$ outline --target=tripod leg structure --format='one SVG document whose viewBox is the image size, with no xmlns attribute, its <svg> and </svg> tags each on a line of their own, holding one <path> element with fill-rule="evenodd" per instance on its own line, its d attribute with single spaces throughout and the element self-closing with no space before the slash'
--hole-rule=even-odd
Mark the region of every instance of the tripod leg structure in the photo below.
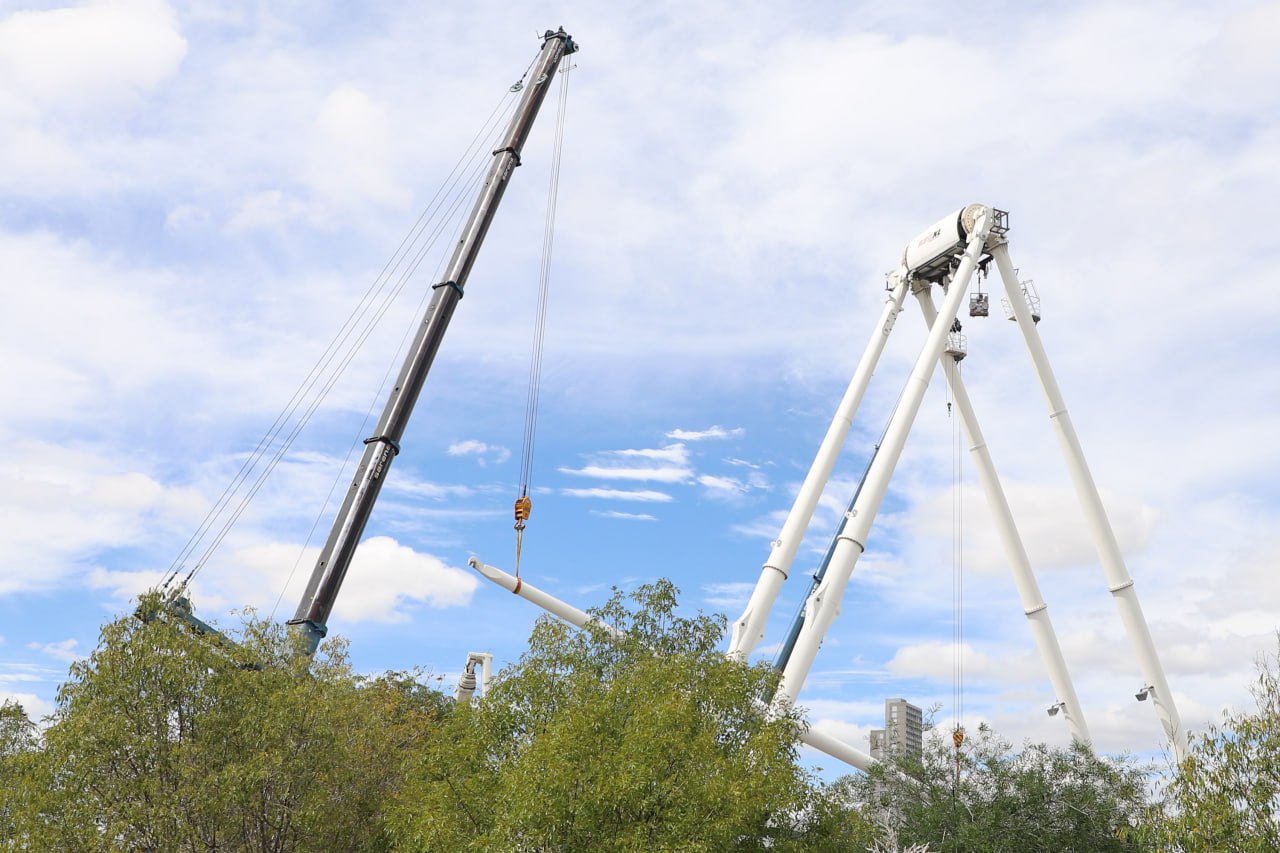
<svg viewBox="0 0 1280 853">
<path fill-rule="evenodd" d="M 1046 354 L 1020 282 L 1009 256 L 1007 244 L 1000 243 L 989 250 L 999 270 L 1009 303 L 1021 332 L 1043 392 L 1060 445 L 1111 593 L 1145 680 L 1142 693 L 1149 694 L 1178 762 L 1186 756 L 1187 737 L 1134 587 L 1081 446 Z"/>
<path fill-rule="evenodd" d="M 944 372 L 952 393 L 988 505 L 1007 560 L 1011 567 L 1021 603 L 1056 695 L 1056 707 L 1061 709 L 1073 739 L 1088 745 L 1090 739 L 1084 715 L 1072 682 L 1045 603 L 971 403 L 959 371 L 952 369 Z M 932 328 L 936 323 L 937 313 L 930 290 L 922 290 L 916 293 L 926 324 Z M 942 357 L 955 360 L 948 354 Z"/>
<path fill-rule="evenodd" d="M 759 580 L 743 614 L 732 626 L 729 654 L 745 660 L 763 638 L 767 618 L 789 573 L 791 565 L 844 443 L 904 300 L 907 284 L 900 276 L 885 300 L 885 307 L 828 430 L 764 566 Z"/>
<path fill-rule="evenodd" d="M 866 541 L 933 373 L 944 351 L 950 326 L 958 312 L 993 223 L 993 210 L 983 207 L 978 216 L 977 225 L 969 236 L 942 307 L 940 321 L 933 326 L 916 361 L 897 409 L 891 419 L 879 451 L 869 469 L 861 492 L 844 529 L 837 539 L 827 573 L 805 603 L 805 620 L 775 696 L 775 701 L 794 704 L 805 681 L 824 637 L 839 612 L 846 586 Z"/>
</svg>

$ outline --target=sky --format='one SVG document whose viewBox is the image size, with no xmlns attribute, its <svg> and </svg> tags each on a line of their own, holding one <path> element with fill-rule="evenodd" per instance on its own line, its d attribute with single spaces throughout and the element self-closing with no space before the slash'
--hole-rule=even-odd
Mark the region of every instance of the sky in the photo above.
<svg viewBox="0 0 1280 853">
<path fill-rule="evenodd" d="M 616 2 L 537 5 L 99 1 L 0 5 L 0 695 L 47 716 L 69 663 L 93 651 L 99 629 L 163 576 L 475 137 L 538 52 L 543 30 L 563 26 L 580 45 L 569 79 L 523 578 L 582 608 L 663 576 L 673 579 L 687 608 L 738 617 L 879 314 L 885 277 L 912 236 L 971 201 L 1009 210 L 1011 256 L 1042 298 L 1041 335 L 1112 520 L 1185 724 L 1199 730 L 1228 708 L 1245 708 L 1257 656 L 1276 652 L 1280 549 L 1280 380 L 1268 354 L 1280 339 L 1280 291 L 1274 271 L 1280 166 L 1280 3 L 998 3 L 958 10 L 941 3 Z M 419 666 L 450 690 L 470 650 L 516 660 L 539 612 L 467 568 L 470 555 L 511 571 L 527 384 L 557 104 L 550 98 L 526 146 L 329 623 L 363 672 Z M 986 721 L 1011 740 L 1069 741 L 1054 699 L 968 459 L 958 463 L 942 377 L 936 373 L 866 548 L 800 699 L 813 723 L 863 749 L 888 697 L 904 696 L 948 725 L 955 718 L 953 568 L 963 563 L 963 723 Z M 1097 747 L 1158 757 L 1164 741 L 1106 587 L 1020 337 L 994 299 L 990 318 L 968 320 L 964 377 L 1024 538 Z M 191 586 L 197 614 L 226 627 L 244 607 L 280 620 L 291 617 L 336 506 L 327 499 L 385 392 L 378 390 L 435 279 L 436 247 Z M 923 342 L 925 326 L 911 303 L 900 318 L 769 625 L 758 657 L 768 660 L 785 633 Z"/>
</svg>

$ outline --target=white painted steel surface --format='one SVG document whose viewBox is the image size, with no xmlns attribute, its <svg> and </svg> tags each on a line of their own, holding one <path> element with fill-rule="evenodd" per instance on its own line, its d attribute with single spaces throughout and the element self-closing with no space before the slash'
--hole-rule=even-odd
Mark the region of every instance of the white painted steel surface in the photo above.
<svg viewBox="0 0 1280 853">
<path fill-rule="evenodd" d="M 824 753 L 864 771 L 868 770 L 878 761 L 869 754 L 858 749 L 835 737 L 809 727 L 800 733 L 800 741 Z"/>
<path fill-rule="evenodd" d="M 1187 737 L 1130 576 L 1071 420 L 1007 250 L 1007 244 L 1002 243 L 990 249 L 1002 279 L 1007 296 L 1039 380 L 1065 460 L 1116 606 L 1147 685 L 1152 687 L 1152 702 L 1179 763 L 1186 756 Z"/>
<path fill-rule="evenodd" d="M 940 312 L 940 321 L 934 324 L 920 353 L 876 455 L 869 468 L 860 494 L 846 526 L 837 539 L 827 573 L 805 603 L 805 621 L 776 693 L 774 701 L 795 703 L 827 631 L 839 612 L 847 583 L 861 553 L 929 383 L 945 347 L 950 326 L 955 319 L 993 223 L 994 212 L 989 208 L 983 207 L 966 247 Z"/>
<path fill-rule="evenodd" d="M 1086 744 L 1091 742 L 1084 714 L 1071 679 L 1044 600 L 985 440 L 956 362 L 949 354 L 945 359 L 952 362 L 943 372 L 951 392 L 1001 544 L 1010 566 L 1022 606 L 1056 695 L 1056 699 L 1073 739 Z M 931 291 L 924 289 L 916 294 L 926 324 L 932 328 L 938 318 Z"/>
</svg>

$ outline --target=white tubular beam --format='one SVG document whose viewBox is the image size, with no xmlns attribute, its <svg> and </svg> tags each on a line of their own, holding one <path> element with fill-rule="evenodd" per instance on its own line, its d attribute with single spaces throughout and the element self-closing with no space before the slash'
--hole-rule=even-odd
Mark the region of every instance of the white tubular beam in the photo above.
<svg viewBox="0 0 1280 853">
<path fill-rule="evenodd" d="M 885 299 L 885 306 L 874 331 L 780 532 L 763 567 L 759 580 L 742 616 L 732 625 L 729 655 L 745 660 L 763 639 L 768 616 L 789 573 L 791 565 L 853 422 L 855 415 L 886 344 L 904 300 L 908 284 L 895 274 L 896 285 Z"/>
<path fill-rule="evenodd" d="M 601 628 L 616 637 L 621 637 L 623 633 L 610 625 L 600 622 L 589 614 L 495 567 L 483 563 L 473 556 L 467 562 L 486 578 L 513 593 L 527 600 L 566 622 L 580 628 L 585 628 L 589 625 Z"/>
<path fill-rule="evenodd" d="M 1023 609 L 1045 666 L 1060 709 L 1074 740 L 1087 744 L 1091 742 L 1084 715 L 1040 590 L 969 397 L 953 356 L 943 355 L 952 363 L 943 371 L 949 385 L 1000 540 L 1011 569 Z M 927 326 L 934 327 L 937 313 L 930 290 L 921 290 L 916 294 Z"/>
<path fill-rule="evenodd" d="M 871 755 L 858 749 L 835 737 L 810 728 L 802 731 L 799 738 L 802 742 L 824 753 L 864 771 L 868 770 L 877 762 Z"/>
<path fill-rule="evenodd" d="M 1154 706 L 1179 763 L 1187 753 L 1187 737 L 1134 587 L 1069 415 L 1007 250 L 1007 245 L 1002 243 L 990 250 L 1000 272 L 1009 302 L 1029 353 L 1047 403 L 1052 421 L 1112 595 L 1118 609 L 1130 643 L 1137 658 Z"/>
<path fill-rule="evenodd" d="M 865 543 L 933 373 L 946 345 L 949 329 L 958 312 L 992 224 L 993 214 L 990 208 L 984 208 L 969 239 L 942 307 L 939 320 L 931 329 L 883 438 L 880 448 L 868 470 L 858 499 L 843 530 L 838 536 L 829 566 L 823 580 L 806 601 L 804 623 L 775 695 L 775 701 L 795 703 L 826 633 L 839 612 L 846 585 L 859 557 L 865 548 Z"/>
</svg>

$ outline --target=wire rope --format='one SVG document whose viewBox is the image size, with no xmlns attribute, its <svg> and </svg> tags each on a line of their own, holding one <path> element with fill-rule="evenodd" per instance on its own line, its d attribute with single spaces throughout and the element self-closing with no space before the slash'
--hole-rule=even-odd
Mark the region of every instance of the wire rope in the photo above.
<svg viewBox="0 0 1280 853">
<path fill-rule="evenodd" d="M 320 391 L 311 398 L 309 405 L 243 498 L 181 583 L 180 589 L 192 580 L 206 564 L 286 454 L 298 436 L 306 427 L 377 326 L 416 269 L 423 255 L 438 238 L 443 228 L 443 223 L 436 229 L 411 266 L 405 270 L 395 287 L 383 295 L 382 302 L 375 313 L 366 323 L 353 345 L 348 348 Z M 457 206 L 456 202 L 445 220 L 456 214 Z M 472 183 L 478 183 L 479 175 Z"/>
<path fill-rule="evenodd" d="M 539 275 L 538 293 L 528 378 L 520 470 L 519 497 L 515 500 L 514 510 L 516 541 L 515 576 L 519 578 L 524 529 L 533 507 L 528 494 L 536 439 L 546 327 L 546 320 L 549 297 L 554 238 L 568 93 L 569 73 L 573 67 L 571 61 L 560 70 L 561 83 L 559 89 L 552 158 L 548 187 Z"/>
<path fill-rule="evenodd" d="M 455 219 L 462 203 L 484 174 L 486 147 L 492 147 L 493 136 L 514 110 L 514 95 L 529 70 L 504 93 L 386 264 L 362 295 L 279 414 L 246 458 L 198 527 L 171 563 L 160 589 L 167 589 L 210 534 L 212 538 L 177 588 L 182 589 L 199 573 L 248 505 L 339 380 L 451 220 Z M 245 485 L 269 455 L 269 459 L 245 492 Z M 372 406 L 364 419 L 366 424 L 372 413 Z"/>
<path fill-rule="evenodd" d="M 962 364 L 953 356 L 944 356 L 944 368 L 947 372 L 948 399 L 947 406 L 951 429 L 952 567 L 952 642 L 953 649 L 952 676 L 952 698 L 955 717 L 956 747 L 958 753 L 963 741 L 964 697 L 964 645 L 965 639 L 964 608 L 964 433 L 958 417 L 954 416 L 951 389 L 959 379 Z"/>
</svg>

